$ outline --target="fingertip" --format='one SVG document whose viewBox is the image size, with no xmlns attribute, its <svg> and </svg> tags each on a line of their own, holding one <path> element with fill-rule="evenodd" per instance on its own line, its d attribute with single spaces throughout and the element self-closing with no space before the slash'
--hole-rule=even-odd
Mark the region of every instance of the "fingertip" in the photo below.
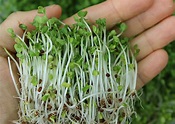
<svg viewBox="0 0 175 124">
<path fill-rule="evenodd" d="M 46 7 L 45 6 L 46 10 L 46 15 L 49 17 L 47 18 L 55 17 L 59 18 L 61 16 L 62 10 L 61 6 L 54 4 Z"/>
</svg>

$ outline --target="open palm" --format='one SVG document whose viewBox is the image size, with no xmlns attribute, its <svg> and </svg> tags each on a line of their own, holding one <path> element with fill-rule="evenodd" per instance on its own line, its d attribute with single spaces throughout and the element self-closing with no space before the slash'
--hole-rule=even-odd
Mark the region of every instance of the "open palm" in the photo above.
<svg viewBox="0 0 175 124">
<path fill-rule="evenodd" d="M 130 0 L 109 0 L 100 4 L 87 8 L 88 13 L 87 18 L 93 24 L 97 18 L 106 18 L 107 22 L 108 29 L 114 28 L 115 24 L 122 21 L 128 25 L 128 29 L 124 35 L 129 37 L 133 36 L 137 36 L 131 41 L 131 45 L 138 44 L 141 51 L 137 58 L 138 62 L 138 77 L 137 90 L 143 86 L 158 74 L 166 65 L 168 60 L 168 56 L 166 52 L 162 48 L 168 44 L 171 41 L 175 39 L 175 30 L 172 29 L 175 24 L 175 17 L 171 16 L 174 10 L 174 4 L 172 0 L 135 0 L 134 2 Z M 17 119 L 18 101 L 13 97 L 17 97 L 10 74 L 7 59 L 7 55 L 3 49 L 5 47 L 14 54 L 14 49 L 13 47 L 14 43 L 7 33 L 7 28 L 13 28 L 18 35 L 22 35 L 22 30 L 17 26 L 21 23 L 26 24 L 30 30 L 34 27 L 30 24 L 35 16 L 37 12 L 36 10 L 32 11 L 12 13 L 0 26 L 0 123 L 5 124 L 9 124 L 11 120 Z M 61 10 L 59 6 L 54 5 L 46 8 L 47 13 L 48 17 L 60 17 L 61 13 Z M 73 16 L 63 21 L 68 24 L 74 23 Z M 13 70 L 17 77 L 17 72 L 13 63 Z"/>
</svg>

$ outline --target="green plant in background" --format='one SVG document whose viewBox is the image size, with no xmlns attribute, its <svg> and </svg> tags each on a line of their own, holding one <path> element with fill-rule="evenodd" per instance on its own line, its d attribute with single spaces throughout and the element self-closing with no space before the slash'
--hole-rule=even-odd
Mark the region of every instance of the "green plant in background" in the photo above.
<svg viewBox="0 0 175 124">
<path fill-rule="evenodd" d="M 139 118 L 135 118 L 133 122 L 136 123 L 143 122 L 143 124 L 174 124 L 175 122 L 175 82 L 174 84 L 175 76 L 175 69 L 174 71 L 175 65 L 175 49 L 174 51 L 175 42 L 173 42 L 165 48 L 168 51 L 169 55 L 169 62 L 166 68 L 153 80 L 146 86 L 143 89 L 144 94 L 143 94 L 141 98 L 143 109 L 137 109 L 138 117 Z M 140 104 L 138 101 L 138 105 Z"/>
<path fill-rule="evenodd" d="M 165 48 L 168 51 L 169 55 L 169 61 L 168 65 L 160 75 L 159 75 L 146 86 L 143 89 L 144 94 L 141 97 L 142 104 L 143 108 L 144 109 L 140 108 L 140 102 L 138 102 L 138 108 L 136 107 L 137 114 L 137 118 L 133 119 L 133 124 L 141 124 L 139 123 L 146 124 L 174 124 L 175 122 L 174 118 L 175 116 L 174 102 L 175 100 L 175 82 L 174 84 L 175 76 L 175 70 L 174 72 L 175 64 L 175 51 L 173 47 L 175 43 L 172 43 Z M 28 10 L 35 9 L 39 6 L 46 6 L 50 4 L 57 4 L 61 5 L 63 10 L 63 14 L 62 19 L 63 19 L 73 14 L 81 9 L 103 1 L 105 0 L 87 0 L 82 2 L 82 0 L 59 0 L 27 0 L 23 0 L 19 2 L 20 1 L 14 0 L 0 0 L 0 22 L 1 22 L 11 13 L 18 10 Z"/>
<path fill-rule="evenodd" d="M 105 0 L 86 0 L 82 2 L 82 0 L 23 0 L 19 2 L 18 0 L 0 0 L 0 23 L 11 13 L 19 10 L 22 11 L 26 11 L 34 9 L 37 9 L 38 6 L 47 6 L 53 4 L 57 4 L 61 6 L 62 7 L 63 13 L 61 19 L 65 19 L 65 18 L 74 14 L 78 11 L 82 9 L 91 5 L 92 5 L 96 4 Z"/>
<path fill-rule="evenodd" d="M 85 18 L 87 12 L 79 11 L 78 16 L 74 16 L 76 23 L 70 27 L 59 20 L 55 18 L 48 19 L 45 13 L 45 9 L 40 6 L 37 12 L 44 15 L 42 16 L 36 16 L 32 23 L 35 27 L 35 30 L 28 32 L 26 26 L 22 24 L 20 26 L 24 31 L 24 35 L 20 37 L 14 33 L 12 29 L 7 30 L 15 40 L 16 44 L 14 46 L 19 63 L 6 51 L 14 62 L 15 62 L 20 75 L 19 82 L 21 87 L 18 90 L 15 80 L 14 83 L 19 99 L 19 119 L 16 123 L 85 123 L 89 124 L 92 123 L 96 124 L 103 123 L 117 123 L 126 124 L 131 121 L 131 115 L 135 114 L 134 106 L 135 100 L 138 96 L 136 91 L 137 69 L 137 63 L 135 58 L 139 50 L 137 49 L 132 53 L 129 44 L 129 39 L 121 36 L 127 27 L 124 23 L 118 24 L 120 33 L 118 35 L 115 30 L 108 32 L 106 30 L 106 19 L 100 19 L 96 20 L 96 26 L 92 25 L 89 25 Z M 11 66 L 10 57 L 8 59 L 11 74 L 13 79 L 13 72 Z M 27 45 L 25 42 L 26 38 L 28 41 Z"/>
<path fill-rule="evenodd" d="M 17 5 L 17 2 L 15 0 L 9 1 L 11 0 L 0 0 L 0 23 L 10 14 L 13 12 L 17 11 L 17 10 L 16 6 L 13 5 Z"/>
</svg>

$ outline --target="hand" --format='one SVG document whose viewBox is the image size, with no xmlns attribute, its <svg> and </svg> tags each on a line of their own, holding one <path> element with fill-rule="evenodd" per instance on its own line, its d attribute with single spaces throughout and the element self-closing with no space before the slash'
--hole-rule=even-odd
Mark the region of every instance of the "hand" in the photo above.
<svg viewBox="0 0 175 124">
<path fill-rule="evenodd" d="M 101 18 L 107 18 L 107 25 L 109 29 L 113 27 L 117 22 L 123 21 L 127 23 L 128 29 L 125 34 L 127 36 L 138 36 L 131 41 L 131 45 L 137 44 L 141 50 L 139 55 L 137 59 L 138 61 L 138 82 L 137 89 L 141 88 L 145 84 L 158 74 L 165 66 L 167 64 L 168 58 L 167 54 L 162 48 L 175 38 L 175 30 L 173 30 L 173 25 L 175 25 L 175 18 L 171 16 L 174 9 L 174 5 L 172 0 L 136 0 L 133 2 L 129 0 L 109 0 L 105 2 L 85 9 L 89 12 L 88 13 L 87 17 L 91 23 L 94 23 L 96 19 Z M 9 27 L 15 29 L 16 34 L 22 35 L 22 30 L 17 26 L 21 23 L 25 24 L 31 29 L 33 28 L 30 23 L 36 14 L 36 11 L 30 11 L 28 12 L 21 12 L 15 13 L 9 16 L 0 26 L 0 63 L 1 61 L 0 68 L 0 123 L 5 124 L 9 124 L 9 120 L 10 121 L 17 118 L 17 100 L 12 96 L 16 96 L 15 90 L 11 78 L 7 62 L 7 56 L 2 47 L 6 48 L 14 54 L 14 49 L 13 47 L 14 43 L 6 31 Z M 47 15 L 50 17 L 58 17 L 61 15 L 61 11 L 60 7 L 56 6 L 52 6 L 47 8 Z M 72 16 L 64 21 L 65 23 L 70 24 L 74 23 Z"/>
</svg>

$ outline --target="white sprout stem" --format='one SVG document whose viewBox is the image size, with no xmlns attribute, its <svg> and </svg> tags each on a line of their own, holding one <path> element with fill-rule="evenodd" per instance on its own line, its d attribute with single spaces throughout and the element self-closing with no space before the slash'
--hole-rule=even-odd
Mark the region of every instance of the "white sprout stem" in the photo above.
<svg viewBox="0 0 175 124">
<path fill-rule="evenodd" d="M 109 37 L 105 28 L 102 29 L 98 34 L 92 30 L 86 20 L 82 19 L 84 27 L 78 26 L 74 28 L 78 31 L 83 30 L 82 34 L 82 35 L 71 34 L 72 30 L 68 25 L 66 29 L 67 34 L 58 29 L 55 35 L 59 42 L 65 42 L 62 44 L 57 43 L 50 32 L 42 33 L 37 33 L 32 37 L 27 38 L 30 40 L 29 45 L 25 44 L 25 39 L 27 34 L 26 30 L 22 38 L 18 37 L 25 45 L 25 49 L 21 53 L 25 57 L 19 60 L 19 64 L 10 54 L 6 49 L 6 51 L 9 55 L 8 61 L 11 75 L 18 95 L 20 100 L 19 122 L 40 123 L 54 123 L 52 124 L 61 123 L 100 123 L 100 121 L 104 119 L 107 123 L 119 123 L 119 118 L 123 117 L 121 123 L 126 123 L 131 114 L 134 113 L 134 98 L 133 93 L 135 93 L 137 98 L 138 96 L 135 89 L 136 88 L 137 72 L 137 63 L 128 46 L 119 41 L 118 46 L 119 52 L 116 58 L 115 51 L 111 52 L 109 45 L 114 43 L 114 38 Z M 17 66 L 20 76 L 19 81 L 21 85 L 21 89 L 19 90 L 16 83 L 10 61 L 11 58 Z M 52 25 L 47 21 L 48 30 L 52 30 Z M 112 68 L 115 66 L 120 66 L 120 70 L 116 71 Z M 31 55 L 31 51 L 38 52 L 39 55 Z M 35 44 L 41 44 L 42 48 L 35 47 Z M 67 26 L 63 22 L 59 21 L 63 26 Z M 116 35 L 119 38 L 123 32 Z M 133 68 L 128 67 L 133 63 Z M 79 46 L 74 47 L 75 43 Z M 87 32 L 87 36 L 83 34 Z M 115 77 L 116 73 L 119 77 Z M 124 113 L 124 117 L 120 115 Z M 92 49 L 91 54 L 89 51 Z"/>
<path fill-rule="evenodd" d="M 11 74 L 12 80 L 13 82 L 18 96 L 20 96 L 20 94 L 19 90 L 17 86 L 17 83 L 14 77 L 14 76 L 11 65 L 10 58 L 8 56 L 8 63 L 10 71 L 10 76 Z"/>
<path fill-rule="evenodd" d="M 17 68 L 20 74 L 21 71 L 18 63 L 14 58 L 8 51 L 8 50 L 4 48 L 5 51 L 13 61 L 17 67 Z"/>
</svg>

